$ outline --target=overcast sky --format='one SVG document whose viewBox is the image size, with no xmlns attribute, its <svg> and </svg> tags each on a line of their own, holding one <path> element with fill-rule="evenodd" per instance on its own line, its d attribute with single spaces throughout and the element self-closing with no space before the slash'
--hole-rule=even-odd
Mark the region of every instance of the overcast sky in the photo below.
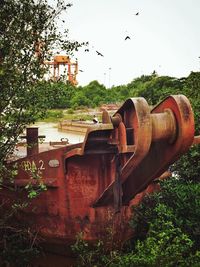
<svg viewBox="0 0 200 267">
<path fill-rule="evenodd" d="M 137 77 L 143 74 L 151 74 L 154 70 L 160 75 L 167 75 L 177 77 L 183 77 L 188 75 L 192 71 L 200 71 L 200 0 L 72 0 L 73 5 L 67 12 L 64 25 L 70 32 L 70 39 L 80 41 L 89 41 L 89 52 L 85 52 L 83 47 L 75 56 L 78 58 L 79 68 L 84 71 L 79 73 L 77 77 L 79 85 L 85 85 L 93 80 L 97 80 L 109 87 L 113 85 L 127 84 Z M 101 52 L 104 56 L 97 55 L 96 51 Z M 131 39 L 124 40 L 127 35 Z M 139 15 L 135 15 L 138 11 Z"/>
</svg>

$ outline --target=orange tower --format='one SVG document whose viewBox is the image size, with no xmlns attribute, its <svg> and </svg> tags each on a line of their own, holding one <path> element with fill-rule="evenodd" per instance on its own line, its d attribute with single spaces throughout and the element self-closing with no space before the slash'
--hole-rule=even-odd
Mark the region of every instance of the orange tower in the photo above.
<svg viewBox="0 0 200 267">
<path fill-rule="evenodd" d="M 67 82 L 68 80 L 71 84 L 76 86 L 78 83 L 76 79 L 76 76 L 78 72 L 78 62 L 71 62 L 70 57 L 66 55 L 56 55 L 53 57 L 53 61 L 45 61 L 45 64 L 53 67 L 53 79 L 54 81 L 58 81 L 60 78 L 61 77 L 60 72 L 60 67 L 63 66 L 66 68 L 67 74 Z"/>
</svg>

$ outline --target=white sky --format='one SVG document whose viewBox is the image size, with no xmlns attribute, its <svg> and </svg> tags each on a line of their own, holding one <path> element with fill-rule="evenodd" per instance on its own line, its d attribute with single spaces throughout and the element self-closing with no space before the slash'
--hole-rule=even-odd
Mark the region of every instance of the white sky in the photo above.
<svg viewBox="0 0 200 267">
<path fill-rule="evenodd" d="M 89 46 L 90 52 L 84 52 L 84 47 L 74 56 L 78 58 L 79 68 L 85 72 L 79 72 L 77 79 L 80 85 L 85 85 L 93 80 L 97 80 L 108 87 L 114 85 L 126 84 L 142 74 L 151 74 L 155 69 L 159 75 L 167 75 L 177 77 L 187 76 L 192 71 L 200 71 L 200 0 L 72 0 L 73 5 L 67 12 L 63 26 L 69 29 L 69 35 L 70 39 L 80 41 L 89 41 Z M 105 57 L 97 56 L 96 50 L 102 53 Z M 124 39 L 128 34 L 131 39 L 125 41 Z M 134 14 L 139 12 L 138 17 Z"/>
</svg>

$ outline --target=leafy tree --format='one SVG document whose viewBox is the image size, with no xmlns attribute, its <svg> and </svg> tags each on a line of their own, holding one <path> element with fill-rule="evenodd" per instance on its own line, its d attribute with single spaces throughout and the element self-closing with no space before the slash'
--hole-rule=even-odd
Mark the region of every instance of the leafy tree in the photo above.
<svg viewBox="0 0 200 267">
<path fill-rule="evenodd" d="M 124 102 L 127 98 L 132 97 L 134 97 L 131 94 L 129 89 L 128 86 L 124 85 L 119 85 L 121 86 L 112 87 L 112 88 L 108 90 L 108 94 L 111 98 L 111 101 L 108 102 L 116 102 L 114 103 Z"/>
<path fill-rule="evenodd" d="M 85 95 L 82 91 L 80 91 L 76 93 L 72 98 L 70 103 L 71 105 L 71 107 L 75 108 L 75 109 L 82 106 L 83 107 L 90 107 L 92 105 L 90 101 Z"/>
<path fill-rule="evenodd" d="M 106 97 L 106 91 L 107 91 L 105 87 L 97 81 L 93 81 L 88 84 L 88 85 L 83 87 L 83 92 L 86 98 L 90 100 L 94 107 L 97 106 L 102 102 L 104 102 L 104 98 Z"/>
<path fill-rule="evenodd" d="M 44 92 L 47 104 L 48 104 L 48 108 L 52 109 L 57 108 L 64 108 L 62 109 L 70 108 L 71 105 L 70 102 L 76 89 L 74 86 L 69 83 L 65 83 L 60 81 L 61 82 L 44 82 Z"/>
<path fill-rule="evenodd" d="M 135 230 L 136 238 L 143 239 L 148 235 L 150 225 L 158 220 L 162 217 L 164 221 L 171 221 L 173 225 L 179 228 L 193 240 L 195 249 L 198 249 L 200 244 L 200 238 L 199 240 L 200 230 L 198 222 L 200 218 L 200 184 L 190 181 L 186 181 L 183 179 L 171 178 L 161 182 L 161 190 L 151 195 L 147 195 L 143 201 L 139 206 L 133 208 L 133 216 L 131 224 Z M 160 229 L 159 223 L 157 226 Z"/>
<path fill-rule="evenodd" d="M 199 222 L 200 214 L 199 202 L 200 196 L 200 184 L 192 182 L 187 182 L 182 179 L 180 180 L 174 178 L 161 182 L 161 191 L 151 195 L 147 195 L 141 205 L 133 208 L 133 216 L 131 224 L 135 230 L 135 250 L 132 256 L 132 260 L 137 258 L 141 260 L 142 259 L 144 265 L 135 265 L 139 266 L 198 266 L 200 254 L 199 247 Z M 147 253 L 149 256 L 147 259 Z"/>
<path fill-rule="evenodd" d="M 138 91 L 138 96 L 144 97 L 147 101 L 149 104 L 154 105 L 161 101 L 162 100 L 166 97 L 172 94 L 178 94 L 183 93 L 182 90 L 182 84 L 178 79 L 171 77 L 166 76 L 162 76 L 160 77 L 156 75 L 151 75 L 152 79 L 144 83 L 140 91 Z"/>
<path fill-rule="evenodd" d="M 69 53 L 76 49 L 81 45 L 77 42 L 70 42 L 68 39 L 68 30 L 61 34 L 58 30 L 57 25 L 58 18 L 62 11 L 65 11 L 72 4 L 67 4 L 62 0 L 58 0 L 55 7 L 50 6 L 46 0 L 35 1 L 33 0 L 2 0 L 0 3 L 0 96 L 1 100 L 0 107 L 0 164 L 13 149 L 19 135 L 27 124 L 33 123 L 38 115 L 42 117 L 47 106 L 46 96 L 49 92 L 44 93 L 45 89 L 45 85 L 37 82 L 42 79 L 47 67 L 42 64 L 47 55 L 49 50 L 56 46 L 59 49 L 66 49 Z"/>
<path fill-rule="evenodd" d="M 146 87 L 146 83 L 152 80 L 155 75 L 142 75 L 142 76 L 135 79 L 131 82 L 128 85 L 127 83 L 127 88 L 129 89 L 131 97 L 135 97 L 140 96 L 140 92 L 144 90 Z"/>
<path fill-rule="evenodd" d="M 106 88 L 102 85 L 97 82 L 99 81 L 92 81 L 87 85 L 83 87 L 79 86 L 74 92 L 74 94 L 70 101 L 71 105 L 71 107 L 85 106 L 86 107 L 94 107 L 98 106 L 102 103 L 103 103 L 106 96 Z"/>
</svg>

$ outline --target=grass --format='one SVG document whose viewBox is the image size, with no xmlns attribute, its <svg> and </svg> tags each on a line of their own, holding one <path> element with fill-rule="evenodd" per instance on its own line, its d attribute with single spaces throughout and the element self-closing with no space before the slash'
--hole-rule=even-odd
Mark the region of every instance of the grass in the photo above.
<svg viewBox="0 0 200 267">
<path fill-rule="evenodd" d="M 91 120 L 93 119 L 93 115 L 96 114 L 100 121 L 101 119 L 101 113 L 94 109 L 90 110 L 86 109 L 82 109 L 78 110 L 75 111 L 71 109 L 67 110 L 63 109 L 50 109 L 52 110 L 48 110 L 46 115 L 44 119 L 39 121 L 42 122 L 57 122 L 61 120 Z"/>
<path fill-rule="evenodd" d="M 52 110 L 48 110 L 45 117 L 43 117 L 45 118 L 41 120 L 41 119 L 38 121 L 47 122 L 57 122 L 58 120 L 63 119 L 64 115 L 63 110 L 58 109 L 54 109 Z"/>
</svg>

